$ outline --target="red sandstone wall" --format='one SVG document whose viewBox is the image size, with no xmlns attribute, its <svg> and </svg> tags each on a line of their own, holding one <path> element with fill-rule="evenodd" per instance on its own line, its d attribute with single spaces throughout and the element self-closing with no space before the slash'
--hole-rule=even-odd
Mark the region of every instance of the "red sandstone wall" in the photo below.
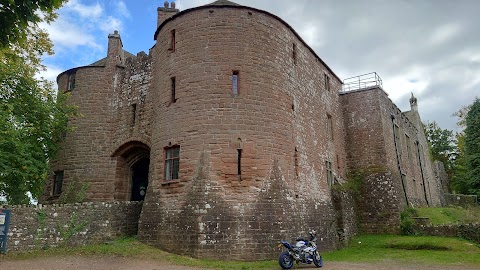
<svg viewBox="0 0 480 270">
<path fill-rule="evenodd" d="M 210 8 L 192 11 L 167 23 L 160 31 L 154 48 L 152 90 L 155 107 L 152 133 L 150 186 L 140 223 L 139 238 L 176 252 L 225 258 L 226 252 L 235 258 L 246 259 L 254 249 L 262 259 L 277 253 L 273 248 L 278 239 L 312 228 L 321 230 L 322 245 L 327 249 L 337 246 L 335 216 L 326 177 L 325 160 L 331 160 L 335 174 L 340 178 L 345 177 L 345 142 L 342 136 L 344 129 L 338 94 L 341 83 L 299 40 L 289 28 L 271 16 L 245 8 Z M 180 144 L 180 180 L 166 183 L 164 179 L 164 147 Z M 233 97 L 231 76 L 234 69 L 239 71 L 239 96 Z M 241 179 L 237 174 L 237 148 L 243 149 Z M 327 113 L 332 116 L 334 137 L 332 141 L 326 129 Z M 176 78 L 176 103 L 171 102 L 171 76 Z M 170 51 L 170 33 L 174 28 L 176 35 L 175 52 Z M 324 88 L 324 72 L 331 78 L 330 92 Z M 293 59 L 293 44 L 296 44 L 296 60 Z M 295 147 L 298 153 L 295 162 Z"/>
<path fill-rule="evenodd" d="M 358 213 L 359 223 L 363 231 L 376 233 L 395 232 L 398 228 L 400 212 L 407 206 L 424 206 L 428 204 L 437 206 L 440 202 L 440 195 L 433 175 L 432 164 L 428 157 L 426 141 L 422 128 L 416 118 L 408 117 L 398 109 L 381 88 L 372 88 L 343 93 L 341 97 L 345 119 L 347 150 L 347 161 L 349 169 L 353 171 L 362 170 L 365 178 L 358 198 Z M 417 140 L 419 146 L 417 151 Z"/>
<path fill-rule="evenodd" d="M 87 197 L 91 200 L 113 200 L 113 187 L 107 184 L 114 175 L 114 162 L 110 157 L 109 148 L 112 133 L 111 118 L 114 112 L 109 102 L 113 99 L 113 73 L 116 69 L 112 67 L 87 67 L 76 69 L 76 86 L 71 92 L 71 103 L 78 108 L 78 117 L 70 119 L 68 124 L 73 130 L 66 135 L 62 150 L 57 161 L 51 164 L 51 171 L 64 170 L 64 176 L 63 191 L 76 178 L 81 183 L 88 183 L 90 187 L 87 192 Z M 53 176 L 48 179 L 45 195 L 45 201 L 54 201 L 59 198 L 51 197 L 53 185 Z M 63 73 L 58 79 L 59 91 L 65 91 L 67 86 L 68 74 Z"/>
<path fill-rule="evenodd" d="M 109 149 L 111 153 L 117 161 L 115 179 L 114 183 L 115 189 L 115 200 L 131 200 L 131 186 L 132 184 L 130 168 L 140 157 L 150 157 L 149 149 L 151 138 L 151 125 L 153 112 L 152 95 L 150 94 L 151 74 L 151 57 L 142 52 L 138 54 L 136 58 L 128 58 L 123 69 L 116 77 L 117 83 L 115 90 L 115 97 L 112 103 L 113 108 L 116 112 L 112 117 L 113 127 L 112 142 Z"/>
</svg>

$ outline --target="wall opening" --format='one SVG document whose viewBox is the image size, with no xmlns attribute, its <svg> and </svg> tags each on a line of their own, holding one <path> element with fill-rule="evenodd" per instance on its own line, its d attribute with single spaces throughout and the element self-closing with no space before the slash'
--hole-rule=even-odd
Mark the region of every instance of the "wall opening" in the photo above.
<svg viewBox="0 0 480 270">
<path fill-rule="evenodd" d="M 144 143 L 139 141 L 129 141 L 120 146 L 112 155 L 112 157 L 116 158 L 116 166 L 114 190 L 114 200 L 123 201 L 140 201 L 145 199 L 145 197 L 148 185 L 148 178 L 150 159 L 150 147 Z"/>
<path fill-rule="evenodd" d="M 134 164 L 132 165 L 131 170 L 131 201 L 140 201 L 144 200 L 146 193 L 148 185 L 148 176 L 150 159 L 146 158 L 142 158 Z"/>
</svg>

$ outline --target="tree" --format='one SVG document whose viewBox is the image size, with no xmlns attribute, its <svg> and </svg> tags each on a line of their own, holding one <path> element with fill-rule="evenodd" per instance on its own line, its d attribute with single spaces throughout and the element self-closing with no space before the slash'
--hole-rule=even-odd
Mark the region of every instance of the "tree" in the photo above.
<svg viewBox="0 0 480 270">
<path fill-rule="evenodd" d="M 27 29 L 32 26 L 37 24 L 42 21 L 50 22 L 55 19 L 56 15 L 54 11 L 61 7 L 61 6 L 65 0 L 32 0 L 28 1 L 22 0 L 1 0 L 0 7 L 0 48 L 7 47 L 14 43 L 24 43 L 28 36 L 29 32 Z"/>
<path fill-rule="evenodd" d="M 35 17 L 32 25 L 18 24 L 21 28 L 16 30 L 21 35 L 4 37 L 3 15 L 18 9 L 12 8 L 14 1 L 10 0 L 7 4 L 2 4 L 0 19 L 2 25 L 1 40 L 8 40 L 9 46 L 0 46 L 0 195 L 7 199 L 8 203 L 13 204 L 28 203 L 29 199 L 25 193 L 30 192 L 35 199 L 41 193 L 48 168 L 48 160 L 54 157 L 58 149 L 58 143 L 66 129 L 68 117 L 74 114 L 74 108 L 65 104 L 67 96 L 62 94 L 55 96 L 52 87 L 52 83 L 42 79 L 35 78 L 35 74 L 45 68 L 41 63 L 41 57 L 43 53 L 53 54 L 52 45 L 46 33 L 35 25 L 38 21 Z M 46 3 L 51 1 L 36 1 L 36 4 L 32 4 L 28 1 L 15 1 L 16 2 L 29 2 L 34 9 L 38 3 Z M 52 11 L 49 16 L 54 16 Z M 24 6 L 28 4 L 20 3 Z"/>
<path fill-rule="evenodd" d="M 455 142 L 455 138 L 452 131 L 445 129 L 441 129 L 435 121 L 431 123 L 429 122 L 423 124 L 425 131 L 426 136 L 429 147 L 431 158 L 433 160 L 437 160 L 443 162 L 447 173 L 449 177 L 451 177 L 454 169 L 454 165 L 453 163 L 456 151 Z"/>
<path fill-rule="evenodd" d="M 456 193 L 463 194 L 469 194 L 469 183 L 467 179 L 467 171 L 465 155 L 465 133 L 461 132 L 456 134 L 456 138 L 457 144 L 456 148 L 457 150 L 454 158 L 453 167 L 453 173 L 450 182 L 450 189 Z"/>
<path fill-rule="evenodd" d="M 480 99 L 475 97 L 475 100 L 471 106 L 465 119 L 466 126 L 465 131 L 465 157 L 467 172 L 467 179 L 469 186 L 469 193 L 479 195 L 480 197 Z"/>
</svg>

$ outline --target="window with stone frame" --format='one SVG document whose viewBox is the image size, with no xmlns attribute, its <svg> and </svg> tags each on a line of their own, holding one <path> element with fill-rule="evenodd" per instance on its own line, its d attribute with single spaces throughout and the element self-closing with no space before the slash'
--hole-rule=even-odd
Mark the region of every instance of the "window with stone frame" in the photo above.
<svg viewBox="0 0 480 270">
<path fill-rule="evenodd" d="M 331 115 L 327 113 L 327 121 L 326 123 L 327 135 L 330 140 L 333 140 L 334 136 L 333 135 L 333 122 L 332 117 Z"/>
<path fill-rule="evenodd" d="M 296 147 L 295 146 L 294 153 L 294 168 L 295 176 L 297 176 L 298 178 L 299 172 L 299 160 L 298 151 Z"/>
<path fill-rule="evenodd" d="M 328 161 L 325 161 L 326 173 L 328 186 L 332 186 L 334 181 L 334 178 L 332 168 L 332 162 Z"/>
<path fill-rule="evenodd" d="M 324 73 L 324 86 L 326 91 L 330 91 L 330 76 L 329 78 L 328 74 Z"/>
<path fill-rule="evenodd" d="M 133 126 L 136 124 L 137 116 L 136 118 L 137 110 L 137 104 L 135 103 L 134 102 L 131 106 L 131 112 L 130 121 L 130 125 Z"/>
<path fill-rule="evenodd" d="M 165 150 L 165 160 L 164 177 L 165 181 L 179 180 L 179 158 L 180 148 L 179 144 L 174 146 L 166 147 Z"/>
<path fill-rule="evenodd" d="M 68 77 L 67 90 L 71 91 L 72 90 L 75 88 L 75 82 L 76 72 L 74 72 L 68 75 Z"/>
<path fill-rule="evenodd" d="M 293 42 L 292 49 L 292 56 L 294 64 L 295 66 L 297 63 L 297 45 L 294 43 Z"/>
<path fill-rule="evenodd" d="M 176 98 L 176 79 L 175 77 L 171 77 L 171 103 L 175 103 L 177 99 Z"/>
<path fill-rule="evenodd" d="M 62 190 L 63 183 L 64 177 L 64 171 L 56 171 L 54 174 L 54 178 L 52 194 L 54 196 L 58 196 L 61 194 Z"/>
<path fill-rule="evenodd" d="M 171 30 L 170 46 L 169 50 L 172 52 L 175 52 L 176 38 L 176 32 L 174 28 L 173 30 Z"/>
<path fill-rule="evenodd" d="M 406 134 L 405 133 L 405 137 L 407 156 L 409 161 L 412 161 L 412 157 L 411 150 L 412 152 L 411 145 L 411 141 L 410 137 Z"/>
<path fill-rule="evenodd" d="M 232 93 L 235 97 L 236 96 L 239 94 L 239 72 L 238 70 L 234 70 L 232 73 Z"/>
<path fill-rule="evenodd" d="M 242 160 L 242 154 L 243 150 L 241 149 L 237 149 L 237 175 L 240 176 L 241 176 L 242 172 L 241 162 Z"/>
</svg>

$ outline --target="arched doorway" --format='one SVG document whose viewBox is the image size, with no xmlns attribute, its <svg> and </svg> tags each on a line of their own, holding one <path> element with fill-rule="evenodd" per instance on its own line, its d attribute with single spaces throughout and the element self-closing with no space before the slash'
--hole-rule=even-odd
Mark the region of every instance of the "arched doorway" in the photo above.
<svg viewBox="0 0 480 270">
<path fill-rule="evenodd" d="M 142 142 L 138 141 L 130 141 L 121 145 L 111 156 L 115 157 L 117 166 L 115 180 L 115 193 L 114 198 L 117 200 L 123 200 L 140 201 L 145 199 L 148 186 L 148 181 L 150 157 L 150 150 L 149 146 Z"/>
<path fill-rule="evenodd" d="M 148 176 L 150 159 L 146 158 L 142 158 L 135 163 L 131 167 L 131 201 L 140 201 L 144 200 L 146 193 L 148 185 Z"/>
</svg>

